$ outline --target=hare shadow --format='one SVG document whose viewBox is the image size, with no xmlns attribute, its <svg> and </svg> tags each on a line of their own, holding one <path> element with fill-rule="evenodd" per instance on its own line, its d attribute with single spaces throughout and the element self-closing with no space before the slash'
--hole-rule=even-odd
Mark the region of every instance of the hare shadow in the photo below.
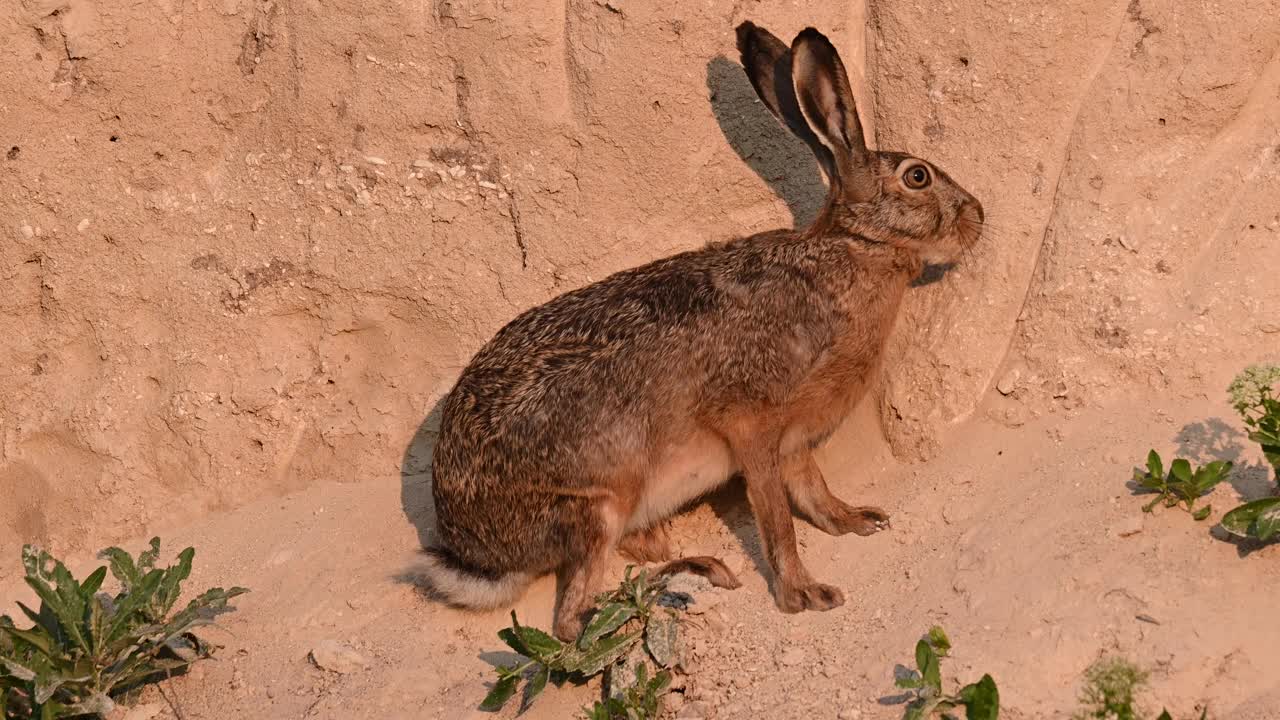
<svg viewBox="0 0 1280 720">
<path fill-rule="evenodd" d="M 751 561 L 757 573 L 768 579 L 772 587 L 773 578 L 764 556 L 763 545 L 746 494 L 744 481 L 740 475 L 735 475 L 730 480 L 707 496 L 703 500 L 734 537 L 743 554 Z"/>
<path fill-rule="evenodd" d="M 437 440 L 439 435 L 444 398 L 442 395 L 436 402 L 416 431 L 403 454 L 401 468 L 401 497 L 402 511 L 415 529 L 421 546 L 425 548 L 429 545 L 436 524 L 435 511 L 432 495 L 432 484 L 431 467 Z"/>
<path fill-rule="evenodd" d="M 812 152 L 804 142 L 790 133 L 772 114 L 759 99 L 742 66 L 721 55 L 708 61 L 706 82 L 711 109 L 726 140 L 739 157 L 768 185 L 772 192 L 786 203 L 796 227 L 803 227 L 816 218 L 826 199 L 827 190 Z"/>
</svg>

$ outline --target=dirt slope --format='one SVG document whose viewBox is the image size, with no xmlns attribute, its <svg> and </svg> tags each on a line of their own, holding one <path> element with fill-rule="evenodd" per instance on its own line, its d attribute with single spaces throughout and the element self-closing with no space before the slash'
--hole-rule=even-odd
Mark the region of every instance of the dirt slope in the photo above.
<svg viewBox="0 0 1280 720">
<path fill-rule="evenodd" d="M 1117 648 L 1155 669 L 1152 693 L 1187 718 L 1204 701 L 1216 718 L 1276 718 L 1276 549 L 1242 550 L 1175 512 L 1141 518 L 1124 482 L 1148 448 L 1241 460 L 1235 487 L 1217 490 L 1214 513 L 1267 491 L 1264 473 L 1225 402 L 1224 386 L 1245 363 L 1280 358 L 1280 1 L 1192 4 L 1163 0 L 856 2 L 816 8 L 754 0 L 695 3 L 445 1 L 400 4 L 263 0 L 134 3 L 22 0 L 0 20 L 0 333 L 0 598 L 17 596 L 17 546 L 33 540 L 87 563 L 86 550 L 155 534 L 200 548 L 195 583 L 241 583 L 255 590 L 228 619 L 223 658 L 168 686 L 184 717 L 469 717 L 483 691 L 504 615 L 467 617 L 426 604 L 399 577 L 428 524 L 432 409 L 474 349 L 517 311 L 609 272 L 711 240 L 807 220 L 824 192 L 814 163 L 760 108 L 733 57 L 731 27 L 747 17 L 786 35 L 812 23 L 832 35 L 857 77 L 865 121 L 880 145 L 929 156 L 985 201 L 991 229 L 975 255 L 940 282 L 913 291 L 881 387 L 828 448 L 825 470 L 840 494 L 890 508 L 894 531 L 868 539 L 829 538 L 805 526 L 803 551 L 816 574 L 845 588 L 850 604 L 835 613 L 789 617 L 773 611 L 740 495 L 728 490 L 677 523 L 687 548 L 740 555 L 746 587 L 717 601 L 687 690 L 686 716 L 890 718 L 893 669 L 931 622 L 943 622 L 958 646 L 949 673 L 996 675 L 1013 718 L 1066 718 L 1080 671 L 1100 653 Z M 351 642 L 371 666 L 344 676 L 316 671 L 305 655 L 326 638 Z M 563 717 L 589 701 L 592 687 L 549 694 L 528 717 Z M 544 581 L 517 608 L 534 622 L 548 622 L 552 588 Z M 794 665 L 772 659 L 790 648 L 804 652 Z"/>
<path fill-rule="evenodd" d="M 1013 430 L 981 416 L 965 424 L 932 462 L 908 469 L 887 459 L 855 462 L 857 438 L 842 433 L 822 460 L 842 496 L 881 503 L 894 514 L 894 529 L 870 538 L 833 538 L 802 524 L 802 552 L 816 576 L 844 587 L 850 602 L 830 613 L 789 616 L 776 612 L 761 572 L 756 536 L 740 490 L 729 488 L 678 521 L 674 536 L 686 550 L 717 553 L 742 566 L 743 589 L 714 592 L 713 607 L 694 617 L 695 668 L 677 702 L 687 717 L 895 718 L 893 668 L 909 662 L 916 637 L 934 622 L 949 628 L 956 650 L 944 668 L 949 683 L 992 672 L 1000 686 L 1008 718 L 1066 718 L 1074 707 L 1079 674 L 1102 653 L 1126 653 L 1154 671 L 1150 695 L 1184 718 L 1206 703 L 1213 718 L 1249 720 L 1274 717 L 1280 625 L 1272 621 L 1280 546 L 1252 549 L 1219 540 L 1182 512 L 1167 511 L 1144 517 L 1125 483 L 1132 465 L 1152 444 L 1194 456 L 1226 453 L 1242 465 L 1235 483 L 1211 496 L 1217 513 L 1255 492 L 1267 477 L 1256 451 L 1241 444 L 1224 402 L 1180 399 L 1152 403 L 1128 395 L 1088 411 L 1055 411 Z M 476 711 L 495 663 L 511 661 L 494 632 L 507 622 L 506 613 L 464 614 L 427 603 L 401 578 L 417 547 L 417 529 L 399 512 L 401 485 L 373 480 L 363 484 L 328 484 L 277 500 L 264 500 L 186 528 L 160 528 L 174 551 L 188 542 L 199 547 L 194 585 L 241 583 L 253 588 L 213 636 L 226 646 L 219 658 L 141 698 L 164 709 L 160 717 L 206 718 L 343 717 L 465 718 L 490 716 Z M 325 673 L 309 662 L 308 652 L 329 639 L 346 643 L 369 665 L 346 674 Z M 596 685 L 548 692 L 525 718 L 563 718 L 592 700 Z M 548 625 L 554 588 L 548 577 L 515 607 L 526 622 Z M 1135 423 L 1141 407 L 1155 420 Z"/>
</svg>

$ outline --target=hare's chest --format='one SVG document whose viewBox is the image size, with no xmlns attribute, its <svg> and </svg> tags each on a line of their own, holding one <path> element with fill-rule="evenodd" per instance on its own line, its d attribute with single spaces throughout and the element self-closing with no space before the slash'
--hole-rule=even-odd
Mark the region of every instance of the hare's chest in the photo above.
<svg viewBox="0 0 1280 720">
<path fill-rule="evenodd" d="M 791 406 L 792 420 L 783 439 L 782 450 L 784 454 L 819 445 L 834 432 L 865 396 L 867 390 L 878 374 L 880 366 L 882 342 L 852 344 L 834 349 L 805 381 L 795 395 Z"/>
</svg>

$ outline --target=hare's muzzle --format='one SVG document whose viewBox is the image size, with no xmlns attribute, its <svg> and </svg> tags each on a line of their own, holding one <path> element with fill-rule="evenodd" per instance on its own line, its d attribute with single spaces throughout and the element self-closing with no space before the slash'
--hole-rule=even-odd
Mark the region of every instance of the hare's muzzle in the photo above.
<svg viewBox="0 0 1280 720">
<path fill-rule="evenodd" d="M 956 226 L 961 244 L 966 248 L 972 247 L 977 242 L 981 235 L 985 220 L 985 215 L 983 207 L 977 199 L 970 197 L 965 200 L 958 212 Z"/>
</svg>

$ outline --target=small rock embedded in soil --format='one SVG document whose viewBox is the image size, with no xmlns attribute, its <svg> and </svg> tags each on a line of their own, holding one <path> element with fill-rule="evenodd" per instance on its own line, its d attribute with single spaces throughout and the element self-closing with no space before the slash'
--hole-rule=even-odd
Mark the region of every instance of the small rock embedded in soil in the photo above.
<svg viewBox="0 0 1280 720">
<path fill-rule="evenodd" d="M 1111 529 L 1112 534 L 1118 537 L 1129 537 L 1141 533 L 1143 529 L 1143 522 L 1141 516 L 1134 516 L 1125 518 L 1114 524 Z"/>
<path fill-rule="evenodd" d="M 367 668 L 368 660 L 352 649 L 334 640 L 323 640 L 310 651 L 310 659 L 318 667 L 325 670 L 342 674 L 346 674 Z"/>
<path fill-rule="evenodd" d="M 784 652 L 779 658 L 779 662 L 785 666 L 794 666 L 802 663 L 805 659 L 806 655 L 803 649 L 797 648 L 793 648 Z"/>
<path fill-rule="evenodd" d="M 1020 375 L 1020 370 L 1016 368 L 1003 375 L 997 383 L 997 390 L 1003 395 L 1009 395 L 1013 393 L 1017 386 Z"/>
</svg>

